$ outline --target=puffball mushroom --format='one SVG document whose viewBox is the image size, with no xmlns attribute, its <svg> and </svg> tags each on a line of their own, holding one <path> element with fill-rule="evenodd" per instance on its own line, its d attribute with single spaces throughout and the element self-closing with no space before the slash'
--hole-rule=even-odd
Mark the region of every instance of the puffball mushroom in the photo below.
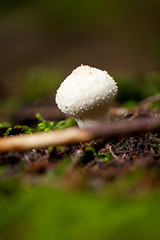
<svg viewBox="0 0 160 240">
<path fill-rule="evenodd" d="M 58 107 L 61 111 L 69 116 L 72 116 L 76 121 L 80 128 L 83 128 L 97 125 L 101 122 L 105 122 L 108 118 L 108 114 L 110 109 L 111 104 L 118 90 L 116 83 L 110 75 L 106 72 L 90 66 L 81 65 L 74 70 L 61 84 L 57 91 L 56 98 L 56 102 Z"/>
</svg>

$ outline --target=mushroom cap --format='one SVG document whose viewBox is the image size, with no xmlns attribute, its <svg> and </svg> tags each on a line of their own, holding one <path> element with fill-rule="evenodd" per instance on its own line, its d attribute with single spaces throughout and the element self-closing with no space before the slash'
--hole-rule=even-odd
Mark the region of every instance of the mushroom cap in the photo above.
<svg viewBox="0 0 160 240">
<path fill-rule="evenodd" d="M 59 109 L 67 115 L 76 116 L 80 115 L 84 112 L 88 111 L 103 105 L 108 109 L 116 94 L 118 89 L 116 83 L 110 75 L 106 72 L 90 66 L 81 65 L 74 70 L 61 84 L 57 91 L 56 98 L 56 102 Z"/>
</svg>

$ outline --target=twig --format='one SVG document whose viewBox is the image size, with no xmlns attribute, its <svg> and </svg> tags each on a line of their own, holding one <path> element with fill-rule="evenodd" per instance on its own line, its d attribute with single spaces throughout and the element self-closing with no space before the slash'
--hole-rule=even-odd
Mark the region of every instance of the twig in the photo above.
<svg viewBox="0 0 160 240">
<path fill-rule="evenodd" d="M 124 159 L 120 157 L 115 154 L 114 153 L 112 150 L 111 146 L 109 146 L 109 150 L 112 156 L 116 161 L 120 163 L 124 163 Z"/>
<path fill-rule="evenodd" d="M 0 152 L 16 150 L 25 150 L 35 148 L 41 148 L 50 146 L 54 146 L 64 144 L 70 144 L 89 141 L 101 138 L 113 139 L 114 138 L 121 137 L 143 133 L 150 131 L 160 130 L 160 118 L 144 118 L 140 119 L 136 119 L 132 121 L 121 121 L 118 123 L 109 123 L 100 125 L 94 128 L 82 129 L 75 127 L 70 128 L 66 129 L 30 134 L 26 134 L 18 136 L 12 136 L 4 137 L 0 138 Z"/>
<path fill-rule="evenodd" d="M 35 148 L 40 148 L 57 145 L 65 144 L 69 144 L 76 143 L 84 141 L 88 141 L 92 139 L 92 135 L 88 132 L 90 131 L 80 130 L 79 128 L 73 127 L 74 128 L 70 128 L 61 130 L 57 130 L 46 132 L 37 133 L 31 134 L 25 134 L 18 136 L 11 136 L 0 138 L 0 152 L 16 150 L 25 150 Z"/>
</svg>

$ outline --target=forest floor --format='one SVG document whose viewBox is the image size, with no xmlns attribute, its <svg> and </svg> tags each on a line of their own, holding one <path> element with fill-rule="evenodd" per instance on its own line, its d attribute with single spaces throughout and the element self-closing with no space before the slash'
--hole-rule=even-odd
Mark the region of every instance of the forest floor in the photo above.
<svg viewBox="0 0 160 240">
<path fill-rule="evenodd" d="M 156 128 L 158 130 L 141 132 L 140 128 L 136 134 L 125 134 L 109 139 L 104 137 L 99 139 L 82 143 L 68 144 L 28 150 L 0 152 L 0 215 L 4 217 L 0 219 L 0 239 L 21 239 L 24 232 L 27 230 L 26 239 L 47 239 L 52 239 L 54 234 L 56 240 L 65 238 L 60 229 L 63 228 L 66 239 L 75 239 L 74 236 L 79 235 L 76 239 L 83 239 L 85 235 L 93 239 L 106 239 L 106 237 L 112 237 L 111 239 L 129 238 L 131 231 L 133 237 L 130 238 L 141 237 L 141 239 L 158 239 L 159 230 L 157 224 L 160 219 L 158 207 L 158 199 L 160 199 L 160 128 Z M 112 107 L 110 114 L 111 122 L 127 122 L 138 121 L 143 118 L 145 126 L 145 119 L 159 119 L 160 113 L 159 95 L 156 95 L 143 101 L 135 107 L 129 110 L 123 107 L 119 107 L 118 104 Z M 24 115 L 26 119 L 21 119 L 22 122 L 27 122 L 31 123 L 33 127 L 24 128 L 22 125 L 9 127 L 4 125 L 0 129 L 0 135 L 4 139 L 11 135 L 17 135 L 22 136 L 25 131 L 30 131 L 37 129 L 43 125 L 50 126 L 51 121 L 46 121 L 43 119 L 39 119 L 40 122 L 37 127 L 37 120 L 30 117 L 34 114 Z M 24 107 L 14 117 L 21 117 L 21 112 L 34 112 L 33 105 L 32 108 Z M 63 118 L 60 112 L 57 113 L 56 107 L 53 107 L 53 117 L 55 109 L 55 120 Z M 149 219 L 151 212 L 155 213 Z M 46 117 L 48 113 L 46 110 Z"/>
</svg>

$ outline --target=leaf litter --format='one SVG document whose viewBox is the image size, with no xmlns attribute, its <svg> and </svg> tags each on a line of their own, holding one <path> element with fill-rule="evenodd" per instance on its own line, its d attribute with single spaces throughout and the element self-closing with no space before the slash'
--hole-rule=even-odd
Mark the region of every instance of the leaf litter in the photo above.
<svg viewBox="0 0 160 240">
<path fill-rule="evenodd" d="M 69 145 L 52 146 L 48 148 L 27 150 L 28 151 L 16 151 L 0 153 L 0 166 L 6 166 L 10 173 L 11 174 L 23 173 L 24 175 L 35 176 L 44 176 L 51 172 L 56 175 L 60 176 L 64 185 L 70 188 L 74 187 L 85 186 L 95 189 L 100 189 L 109 182 L 115 182 L 133 173 L 137 174 L 141 171 L 141 176 L 135 184 L 134 191 L 141 187 L 151 189 L 156 187 L 160 182 L 160 132 L 147 132 L 143 135 L 140 131 L 136 136 L 130 136 L 115 138 L 111 140 L 105 139 L 101 139 L 88 142 Z M 71 126 L 75 124 L 71 119 L 62 121 L 55 124 L 54 121 L 45 121 L 40 115 L 36 115 L 39 121 L 37 128 L 33 128 L 25 126 L 18 126 L 12 127 L 0 126 L 0 136 L 2 137 L 12 135 L 21 135 L 26 131 L 30 134 L 34 131 L 49 131 L 54 128 L 57 129 Z M 151 98 L 151 102 L 144 101 L 144 109 L 143 106 L 143 102 L 134 108 L 128 111 L 122 119 L 126 121 L 131 121 L 142 116 L 147 118 L 153 116 L 159 118 L 159 108 L 157 104 L 155 109 L 150 107 L 155 102 L 155 98 Z M 113 118 L 113 122 L 118 120 Z M 117 114 L 119 110 L 117 106 Z M 114 109 L 114 116 L 116 115 Z"/>
</svg>

